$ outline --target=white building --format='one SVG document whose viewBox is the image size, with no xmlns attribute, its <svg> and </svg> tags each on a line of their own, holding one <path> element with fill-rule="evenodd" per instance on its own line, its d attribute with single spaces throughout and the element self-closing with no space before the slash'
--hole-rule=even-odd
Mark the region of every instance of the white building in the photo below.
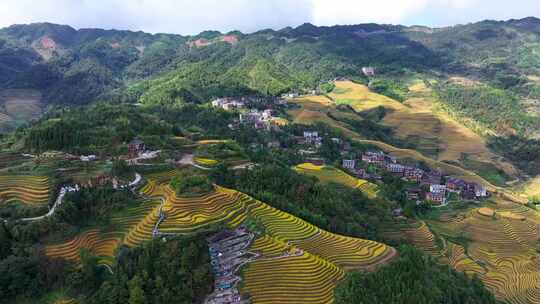
<svg viewBox="0 0 540 304">
<path fill-rule="evenodd" d="M 386 165 L 387 172 L 388 171 L 394 173 L 403 173 L 405 170 L 405 166 L 404 166 L 400 164 L 392 163 L 390 163 Z"/>
<path fill-rule="evenodd" d="M 269 109 L 267 109 L 262 112 L 262 118 L 266 120 L 272 118 L 273 110 Z"/>
<path fill-rule="evenodd" d="M 80 160 L 83 161 L 87 162 L 96 160 L 97 158 L 97 156 L 95 155 L 87 155 L 89 156 L 82 155 L 81 157 L 80 155 Z"/>
<path fill-rule="evenodd" d="M 475 193 L 476 197 L 487 197 L 488 195 L 488 193 L 485 187 L 479 185 L 475 185 Z"/>
<path fill-rule="evenodd" d="M 303 134 L 304 138 L 307 139 L 314 139 L 319 137 L 319 136 L 318 132 L 314 131 L 304 131 Z"/>
<path fill-rule="evenodd" d="M 372 67 L 364 67 L 363 66 L 362 71 L 364 75 L 369 77 L 370 76 L 374 76 L 375 74 L 375 69 Z"/>
<path fill-rule="evenodd" d="M 220 98 L 215 100 L 211 103 L 213 107 L 220 108 L 221 108 L 225 110 L 230 110 L 239 108 L 243 108 L 245 106 L 244 102 L 236 100 L 232 98 Z"/>
<path fill-rule="evenodd" d="M 262 117 L 263 117 L 261 113 L 255 110 L 253 110 L 245 114 L 240 114 L 240 121 L 243 123 L 257 123 L 261 121 Z"/>
<path fill-rule="evenodd" d="M 430 186 L 430 192 L 435 193 L 441 193 L 446 192 L 446 185 L 432 184 Z"/>
<path fill-rule="evenodd" d="M 354 169 L 356 166 L 356 161 L 354 160 L 346 160 L 345 158 L 342 162 L 342 164 L 343 168 L 350 169 Z"/>
</svg>

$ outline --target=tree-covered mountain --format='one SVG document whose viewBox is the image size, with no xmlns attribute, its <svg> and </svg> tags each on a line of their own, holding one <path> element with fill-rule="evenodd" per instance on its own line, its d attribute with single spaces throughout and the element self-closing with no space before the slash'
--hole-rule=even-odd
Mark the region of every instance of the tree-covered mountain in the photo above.
<svg viewBox="0 0 540 304">
<path fill-rule="evenodd" d="M 368 65 L 376 67 L 379 73 L 395 75 L 411 72 L 436 74 L 455 73 L 484 78 L 498 85 L 509 87 L 520 84 L 524 75 L 538 73 L 540 68 L 540 20 L 532 18 L 502 22 L 488 21 L 446 28 L 407 27 L 401 26 L 369 24 L 345 26 L 319 27 L 309 24 L 277 31 L 265 30 L 249 34 L 234 32 L 224 34 L 213 31 L 204 32 L 196 36 L 189 36 L 95 29 L 74 29 L 68 26 L 45 23 L 12 26 L 0 30 L 0 78 L 2 87 L 43 89 L 46 101 L 59 103 L 80 104 L 90 102 L 118 88 L 123 88 L 141 80 L 151 80 L 140 83 L 130 92 L 141 94 L 158 90 L 160 94 L 148 93 L 145 97 L 152 102 L 171 100 L 200 101 L 225 92 L 253 92 L 265 94 L 276 94 L 295 89 L 311 89 L 323 81 L 339 76 L 362 77 L 361 67 Z"/>
<path fill-rule="evenodd" d="M 527 140 L 540 138 L 540 30 L 540 20 L 533 17 L 519 20 L 489 21 L 443 28 L 412 27 L 370 24 L 324 27 L 305 24 L 295 28 L 288 27 L 277 31 L 268 29 L 248 34 L 237 32 L 224 33 L 208 31 L 192 36 L 95 29 L 74 29 L 68 26 L 45 23 L 25 25 L 14 25 L 0 30 L 0 89 L 32 89 L 40 91 L 45 104 L 78 105 L 99 100 L 159 105 L 167 104 L 204 103 L 215 97 L 241 95 L 276 95 L 292 91 L 309 91 L 336 77 L 344 77 L 367 84 L 370 80 L 362 72 L 362 66 L 373 66 L 376 71 L 376 80 L 402 82 L 414 77 L 431 81 L 437 98 L 458 116 L 476 122 L 493 135 L 518 138 L 518 146 L 523 146 Z M 402 95 L 382 89 L 383 94 L 396 98 Z M 456 75 L 466 82 L 457 84 L 452 80 Z"/>
</svg>

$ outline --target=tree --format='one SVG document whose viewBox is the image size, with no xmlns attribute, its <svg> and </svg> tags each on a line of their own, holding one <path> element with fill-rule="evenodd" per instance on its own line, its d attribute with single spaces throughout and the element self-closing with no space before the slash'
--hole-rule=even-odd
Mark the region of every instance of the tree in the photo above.
<svg viewBox="0 0 540 304">
<path fill-rule="evenodd" d="M 145 302 L 145 295 L 144 291 L 142 287 L 142 281 L 139 276 L 136 275 L 130 280 L 128 284 L 129 290 L 129 304 L 144 304 Z"/>
</svg>

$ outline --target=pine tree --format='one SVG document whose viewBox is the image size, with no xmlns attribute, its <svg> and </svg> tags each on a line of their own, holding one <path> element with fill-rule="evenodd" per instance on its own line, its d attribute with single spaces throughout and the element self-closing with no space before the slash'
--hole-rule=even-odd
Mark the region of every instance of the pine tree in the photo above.
<svg viewBox="0 0 540 304">
<path fill-rule="evenodd" d="M 142 287 L 142 281 L 139 276 L 136 275 L 130 280 L 128 284 L 129 290 L 129 304 L 144 304 L 145 302 L 145 296 L 144 291 Z"/>
</svg>

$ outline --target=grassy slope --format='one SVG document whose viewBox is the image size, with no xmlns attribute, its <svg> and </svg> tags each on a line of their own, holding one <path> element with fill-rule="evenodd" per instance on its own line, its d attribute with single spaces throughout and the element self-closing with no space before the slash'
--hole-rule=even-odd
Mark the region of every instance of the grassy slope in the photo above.
<svg viewBox="0 0 540 304">
<path fill-rule="evenodd" d="M 340 96 L 351 101 L 351 105 L 358 111 L 362 111 L 379 106 L 383 106 L 391 111 L 383 118 L 383 124 L 392 127 L 399 138 L 409 141 L 419 141 L 417 150 L 440 161 L 459 161 L 463 154 L 469 155 L 476 161 L 494 164 L 509 176 L 517 176 L 517 171 L 510 163 L 502 161 L 500 157 L 491 152 L 486 145 L 486 141 L 480 136 L 442 112 L 437 110 L 429 89 L 415 83 L 411 88 L 413 92 L 412 97 L 406 100 L 403 104 L 389 98 L 368 92 L 367 87 L 348 82 L 339 82 L 335 84 L 339 88 L 347 88 L 351 91 L 346 95 L 332 94 L 336 101 L 340 101 Z"/>
<path fill-rule="evenodd" d="M 342 131 L 349 138 L 365 144 L 373 145 L 386 152 L 401 158 L 409 157 L 424 162 L 433 168 L 466 180 L 479 183 L 485 185 L 490 191 L 499 193 L 509 199 L 519 202 L 524 203 L 524 200 L 491 183 L 476 173 L 465 169 L 459 166 L 444 161 L 453 160 L 459 162 L 459 156 L 463 153 L 473 155 L 484 162 L 497 160 L 497 156 L 492 153 L 483 145 L 484 141 L 469 130 L 461 126 L 456 122 L 436 111 L 428 112 L 431 121 L 437 120 L 436 126 L 426 125 L 425 116 L 417 115 L 420 111 L 427 111 L 429 107 L 425 104 L 430 101 L 416 101 L 417 105 L 414 107 L 410 105 L 410 101 L 403 104 L 386 97 L 373 93 L 367 92 L 367 87 L 349 82 L 336 82 L 337 92 L 329 95 L 333 100 L 323 96 L 307 96 L 291 100 L 301 108 L 289 111 L 295 123 L 310 124 L 318 122 L 322 122 Z M 397 135 L 404 134 L 408 135 L 418 132 L 418 136 L 432 132 L 438 132 L 438 138 L 447 141 L 440 147 L 445 148 L 441 155 L 445 158 L 432 158 L 416 150 L 399 148 L 379 141 L 365 139 L 345 124 L 332 119 L 327 114 L 337 112 L 334 101 L 348 104 L 357 111 L 369 110 L 379 106 L 383 106 L 394 111 L 384 117 L 383 124 L 394 127 Z M 503 163 L 510 174 L 514 170 L 509 163 Z M 411 123 L 404 125 L 399 125 L 400 120 L 407 118 Z M 427 131 L 430 127 L 433 127 L 432 131 Z M 435 127 L 438 129 L 446 131 L 436 131 Z M 467 138 L 467 144 L 462 143 Z M 402 119 L 395 119 L 396 115 Z"/>
<path fill-rule="evenodd" d="M 37 119 L 41 114 L 43 110 L 43 105 L 41 101 L 41 95 L 38 91 L 30 90 L 5 90 L 0 92 L 0 132 L 4 132 L 13 130 L 20 125 L 28 122 L 33 119 Z"/>
</svg>

